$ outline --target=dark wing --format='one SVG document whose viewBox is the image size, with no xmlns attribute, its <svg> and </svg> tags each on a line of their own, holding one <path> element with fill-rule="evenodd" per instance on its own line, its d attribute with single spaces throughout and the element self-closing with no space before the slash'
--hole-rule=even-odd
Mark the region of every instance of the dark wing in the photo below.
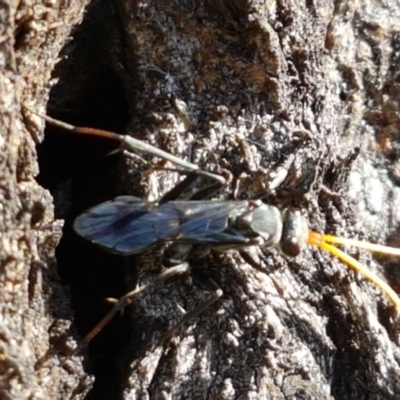
<svg viewBox="0 0 400 400">
<path fill-rule="evenodd" d="M 249 238 L 244 236 L 240 229 L 229 226 L 229 219 L 234 215 L 240 214 L 248 209 L 248 202 L 210 201 L 172 201 L 157 206 L 135 219 L 126 219 L 124 224 L 113 225 L 115 230 L 114 235 L 116 239 L 110 251 L 121 254 L 132 254 L 137 253 L 154 244 L 170 241 L 182 243 L 208 245 L 225 244 L 245 244 L 249 242 Z"/>
<path fill-rule="evenodd" d="M 74 223 L 74 228 L 77 233 L 88 240 L 105 248 L 111 252 L 124 255 L 136 254 L 155 244 L 167 241 L 173 241 L 185 243 L 210 245 L 217 244 L 245 244 L 249 240 L 236 228 L 232 228 L 229 224 L 229 219 L 234 215 L 240 214 L 247 210 L 248 202 L 210 201 L 185 201 L 169 202 L 162 204 L 144 202 L 137 198 L 124 196 L 91 208 L 78 217 Z"/>
<path fill-rule="evenodd" d="M 239 215 L 248 210 L 249 203 L 246 201 L 176 201 L 159 206 L 161 208 L 168 204 L 170 207 L 174 207 L 176 213 L 180 215 L 179 235 L 176 239 L 176 242 L 184 243 L 209 245 L 226 244 L 245 244 L 249 242 L 249 238 L 245 236 L 239 228 L 232 226 L 229 222 L 234 216 Z"/>
<path fill-rule="evenodd" d="M 119 254 L 133 254 L 141 252 L 154 243 L 156 239 L 152 233 L 147 227 L 137 223 L 140 217 L 150 212 L 157 207 L 157 203 L 144 202 L 139 198 L 131 196 L 121 196 L 109 201 L 95 206 L 87 210 L 77 217 L 74 222 L 73 227 L 77 234 L 111 252 Z M 128 232 L 132 235 L 134 231 L 137 237 L 129 246 L 129 248 L 120 248 L 120 241 Z"/>
</svg>

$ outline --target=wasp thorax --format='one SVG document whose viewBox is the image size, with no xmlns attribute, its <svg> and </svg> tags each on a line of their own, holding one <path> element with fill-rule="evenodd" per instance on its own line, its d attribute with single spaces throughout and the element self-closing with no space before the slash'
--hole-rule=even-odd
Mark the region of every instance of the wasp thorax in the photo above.
<svg viewBox="0 0 400 400">
<path fill-rule="evenodd" d="M 260 201 L 255 201 L 251 203 L 252 207 L 248 211 L 236 216 L 236 220 L 235 224 L 241 229 L 245 229 L 263 240 L 260 245 L 264 247 L 269 247 L 276 246 L 279 242 L 282 235 L 282 218 L 280 212 L 276 207 L 264 204 Z"/>
<path fill-rule="evenodd" d="M 303 247 L 307 240 L 309 231 L 307 222 L 305 218 L 301 215 L 300 211 L 294 208 L 288 208 L 282 212 L 283 231 L 280 242 L 280 248 L 283 253 L 288 256 L 293 257 L 297 256 L 301 251 Z"/>
</svg>

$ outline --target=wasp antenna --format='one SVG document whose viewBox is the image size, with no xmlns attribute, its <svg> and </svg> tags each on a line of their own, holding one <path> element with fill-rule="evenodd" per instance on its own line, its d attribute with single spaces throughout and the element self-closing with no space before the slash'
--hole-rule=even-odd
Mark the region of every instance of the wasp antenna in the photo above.
<svg viewBox="0 0 400 400">
<path fill-rule="evenodd" d="M 400 313 L 400 299 L 393 289 L 385 282 L 380 278 L 359 262 L 349 255 L 345 253 L 333 245 L 326 243 L 326 236 L 330 239 L 334 237 L 328 235 L 323 235 L 315 232 L 310 232 L 308 242 L 311 245 L 313 245 L 325 250 L 335 256 L 339 259 L 345 263 L 354 270 L 362 275 L 371 282 L 375 284 L 383 293 L 385 293 L 390 300 L 394 305 Z M 341 238 L 336 238 L 341 240 Z"/>
<path fill-rule="evenodd" d="M 325 242 L 333 244 L 339 244 L 357 247 L 360 248 L 374 252 L 393 255 L 400 256 L 400 249 L 388 246 L 380 245 L 362 241 L 328 235 L 322 235 Z"/>
</svg>

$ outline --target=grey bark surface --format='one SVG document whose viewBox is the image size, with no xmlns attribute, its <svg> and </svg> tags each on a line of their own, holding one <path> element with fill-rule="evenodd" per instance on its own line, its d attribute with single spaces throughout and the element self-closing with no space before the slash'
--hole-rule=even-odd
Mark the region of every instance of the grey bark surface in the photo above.
<svg viewBox="0 0 400 400">
<path fill-rule="evenodd" d="M 296 158 L 284 182 L 266 199 L 280 207 L 299 206 L 314 230 L 398 245 L 399 203 L 399 90 L 400 6 L 397 1 L 275 2 L 239 1 L 114 1 L 111 8 L 117 25 L 109 51 L 110 62 L 122 82 L 129 106 L 130 121 L 127 131 L 163 149 L 230 177 L 228 186 L 217 196 L 222 199 L 247 198 L 265 188 L 279 166 L 293 153 Z M 397 399 L 400 395 L 399 317 L 385 296 L 342 263 L 317 249 L 307 248 L 299 257 L 289 260 L 278 253 L 255 248 L 245 253 L 212 254 L 204 267 L 223 289 L 224 297 L 195 320 L 184 325 L 164 345 L 157 345 L 160 335 L 181 318 L 177 303 L 189 311 L 209 296 L 184 276 L 165 283 L 141 298 L 126 312 L 136 332 L 115 363 L 124 383 L 114 398 L 137 399 L 302 399 Z M 68 293 L 58 282 L 54 254 L 60 222 L 54 220 L 52 197 L 34 181 L 38 171 L 34 145 L 43 139 L 43 122 L 20 111 L 21 102 L 43 111 L 60 49 L 69 41 L 70 33 L 84 15 L 83 2 L 40 4 L 28 1 L 19 5 L 2 1 L 2 25 L 0 92 L 1 107 L 0 250 L 1 363 L 0 387 L 2 398 L 103 398 L 88 394 L 92 380 L 80 356 L 66 357 L 59 348 L 76 346 Z M 128 157 L 121 185 L 141 187 L 143 198 L 155 200 L 176 184 L 179 174 L 154 170 L 138 177 L 139 162 Z M 352 252 L 399 291 L 400 285 L 397 260 L 374 259 L 364 253 Z M 69 108 L 80 101 L 78 83 L 90 78 L 78 69 L 71 72 L 71 87 L 61 87 L 62 94 L 48 109 Z M 144 254 L 139 271 L 140 284 L 152 279 L 161 271 L 151 252 Z"/>
<path fill-rule="evenodd" d="M 49 193 L 38 185 L 34 177 L 38 174 L 35 146 L 42 138 L 41 131 L 29 132 L 20 107 L 23 102 L 44 106 L 48 95 L 51 73 L 57 61 L 57 55 L 64 44 L 73 25 L 78 23 L 84 12 L 84 1 L 71 1 L 68 6 L 62 2 L 21 1 L 0 1 L 0 111 L 1 154 L 0 181 L 0 269 L 1 347 L 0 398 L 5 399 L 47 399 L 76 398 L 86 392 L 92 379 L 84 373 L 80 357 L 73 357 L 62 367 L 60 363 L 60 353 L 51 351 L 60 338 L 66 347 L 76 345 L 69 340 L 72 312 L 67 301 L 68 295 L 58 282 L 54 254 L 54 250 L 61 232 L 53 218 L 53 201 Z"/>
</svg>

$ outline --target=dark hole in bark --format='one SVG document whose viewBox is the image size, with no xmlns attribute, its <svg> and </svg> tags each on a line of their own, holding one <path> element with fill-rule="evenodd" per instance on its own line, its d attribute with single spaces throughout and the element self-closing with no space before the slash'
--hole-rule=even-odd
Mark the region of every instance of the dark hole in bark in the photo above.
<svg viewBox="0 0 400 400">
<path fill-rule="evenodd" d="M 71 227 L 76 216 L 89 207 L 121 194 L 119 179 L 121 172 L 121 156 L 117 154 L 110 157 L 109 153 L 117 147 L 116 143 L 66 132 L 48 125 L 44 141 L 38 148 L 40 171 L 37 182 L 51 191 L 55 199 L 56 217 L 65 219 L 62 238 L 56 252 L 59 273 L 62 283 L 69 286 L 71 295 L 71 304 L 74 311 L 74 323 L 79 335 L 83 337 L 104 315 L 110 307 L 105 298 L 122 296 L 126 291 L 127 260 L 99 249 L 76 235 Z M 73 36 L 73 40 L 62 51 L 62 58 L 54 73 L 54 77 L 60 79 L 51 91 L 47 113 L 53 117 L 78 126 L 96 127 L 122 133 L 128 122 L 128 104 L 121 81 L 114 71 L 110 46 L 115 43 L 116 33 L 112 24 L 112 10 L 108 1 L 97 1 L 89 8 L 84 20 Z M 95 374 L 95 383 L 87 399 L 121 398 L 133 354 L 124 354 L 127 343 L 132 336 L 132 326 L 126 312 L 124 317 L 117 316 L 90 344 L 88 349 L 87 372 Z"/>
</svg>

